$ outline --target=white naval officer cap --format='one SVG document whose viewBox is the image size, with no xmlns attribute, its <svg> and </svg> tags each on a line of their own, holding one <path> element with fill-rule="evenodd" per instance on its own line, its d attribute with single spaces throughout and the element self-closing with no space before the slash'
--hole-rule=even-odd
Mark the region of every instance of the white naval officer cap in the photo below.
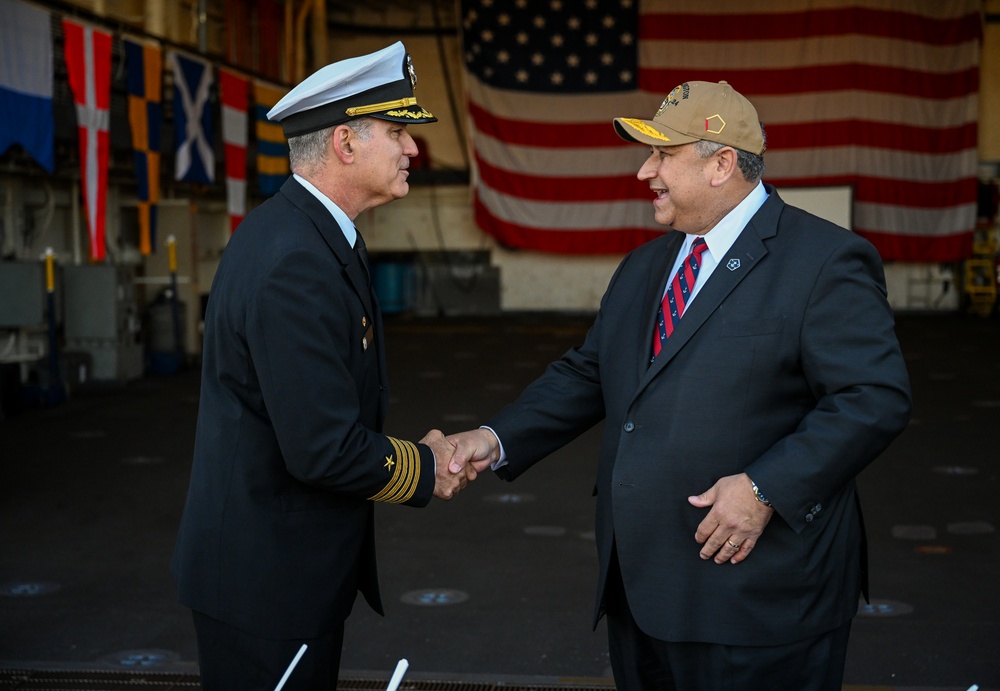
<svg viewBox="0 0 1000 691">
<path fill-rule="evenodd" d="M 398 42 L 371 54 L 347 59 L 325 66 L 308 77 L 286 94 L 267 114 L 269 120 L 281 123 L 286 139 L 346 122 L 357 117 L 367 116 L 397 122 L 418 124 L 436 122 L 437 118 L 418 104 L 413 93 L 417 80 L 414 68 L 402 42 Z"/>
</svg>

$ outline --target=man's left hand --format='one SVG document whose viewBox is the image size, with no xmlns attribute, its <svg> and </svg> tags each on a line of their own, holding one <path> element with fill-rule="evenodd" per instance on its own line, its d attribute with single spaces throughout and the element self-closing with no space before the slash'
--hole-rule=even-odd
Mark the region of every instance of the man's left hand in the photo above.
<svg viewBox="0 0 1000 691">
<path fill-rule="evenodd" d="M 699 525 L 694 538 L 702 547 L 700 555 L 703 560 L 712 559 L 719 564 L 727 562 L 737 564 L 747 558 L 774 512 L 772 508 L 756 499 L 753 492 L 751 480 L 745 473 L 721 478 L 706 492 L 688 498 L 689 503 L 698 508 L 710 508 L 709 512 Z"/>
</svg>

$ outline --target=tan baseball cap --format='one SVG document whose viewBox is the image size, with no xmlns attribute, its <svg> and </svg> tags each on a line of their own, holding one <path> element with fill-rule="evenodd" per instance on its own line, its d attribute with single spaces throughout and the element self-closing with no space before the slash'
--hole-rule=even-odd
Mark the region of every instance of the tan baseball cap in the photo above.
<svg viewBox="0 0 1000 691">
<path fill-rule="evenodd" d="M 753 105 L 724 80 L 718 83 L 694 81 L 679 84 L 665 97 L 652 120 L 620 117 L 614 119 L 615 130 L 623 139 L 652 146 L 677 146 L 701 140 L 713 141 L 758 155 L 763 153 L 765 144 L 757 113 Z"/>
</svg>

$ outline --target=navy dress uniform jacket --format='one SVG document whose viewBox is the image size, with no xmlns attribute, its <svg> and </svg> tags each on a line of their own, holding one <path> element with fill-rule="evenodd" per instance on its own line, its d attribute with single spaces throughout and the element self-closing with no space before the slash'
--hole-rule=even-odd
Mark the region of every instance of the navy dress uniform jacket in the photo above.
<svg viewBox="0 0 1000 691">
<path fill-rule="evenodd" d="M 262 638 L 319 638 L 348 616 L 359 588 L 373 609 L 382 614 L 376 571 L 372 499 L 421 507 L 432 498 L 436 467 L 429 447 L 381 435 L 388 399 L 381 316 L 363 266 L 326 207 L 291 177 L 277 194 L 249 214 L 230 239 L 213 283 L 206 312 L 201 396 L 191 480 L 172 564 L 181 604 Z"/>
<path fill-rule="evenodd" d="M 882 264 L 874 248 L 861 237 L 782 202 L 772 186 L 768 197 L 692 302 L 658 358 L 650 365 L 655 317 L 669 271 L 685 237 L 677 231 L 643 245 L 625 257 L 610 282 L 595 321 L 581 346 L 569 351 L 489 423 L 503 443 L 509 464 L 498 473 L 510 480 L 599 421 L 605 419 L 596 486 L 596 530 L 600 567 L 594 626 L 602 614 L 603 593 L 614 543 L 630 608 L 642 631 L 661 640 L 744 645 L 781 645 L 830 631 L 855 615 L 863 588 L 867 596 L 866 545 L 854 479 L 908 423 L 910 408 L 909 382 L 886 296 Z M 719 478 L 745 472 L 757 483 L 776 511 L 748 558 L 738 565 L 702 560 L 693 535 L 708 510 L 691 507 L 686 497 L 707 491 Z"/>
</svg>

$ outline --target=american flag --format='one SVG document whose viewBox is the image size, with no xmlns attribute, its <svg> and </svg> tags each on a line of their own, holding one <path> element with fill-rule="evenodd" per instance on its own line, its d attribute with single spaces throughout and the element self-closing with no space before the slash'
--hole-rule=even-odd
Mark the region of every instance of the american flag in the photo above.
<svg viewBox="0 0 1000 691">
<path fill-rule="evenodd" d="M 950 262 L 970 256 L 976 212 L 978 94 L 981 23 L 979 0 L 945 0 L 921 3 L 902 0 L 713 0 L 462 0 L 463 43 L 474 159 L 475 208 L 478 225 L 507 246 L 552 252 L 585 254 L 625 252 L 666 230 L 653 222 L 650 191 L 634 177 L 647 151 L 616 136 L 610 122 L 617 116 L 651 118 L 664 95 L 681 82 L 726 80 L 752 101 L 768 130 L 765 180 L 779 187 L 851 185 L 854 229 L 874 243 L 885 261 Z"/>
</svg>

